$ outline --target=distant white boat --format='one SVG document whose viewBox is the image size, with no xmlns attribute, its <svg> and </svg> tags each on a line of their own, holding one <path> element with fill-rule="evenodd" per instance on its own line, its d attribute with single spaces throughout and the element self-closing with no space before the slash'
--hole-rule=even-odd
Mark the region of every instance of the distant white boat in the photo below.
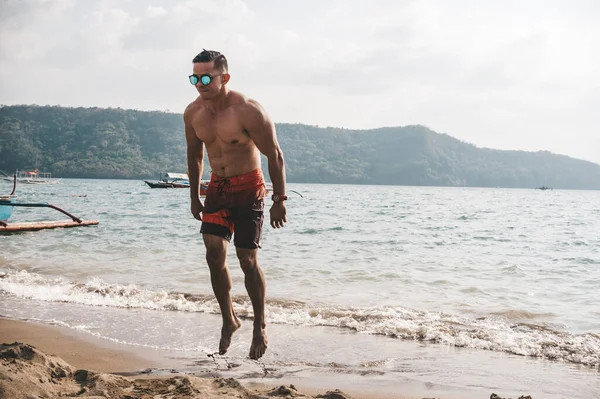
<svg viewBox="0 0 600 399">
<path fill-rule="evenodd" d="M 39 172 L 37 168 L 32 171 L 28 171 L 16 170 L 16 176 L 17 182 L 25 184 L 57 184 L 61 179 L 52 178 L 51 173 L 47 172 Z M 13 176 L 4 177 L 4 180 L 13 181 Z"/>
</svg>

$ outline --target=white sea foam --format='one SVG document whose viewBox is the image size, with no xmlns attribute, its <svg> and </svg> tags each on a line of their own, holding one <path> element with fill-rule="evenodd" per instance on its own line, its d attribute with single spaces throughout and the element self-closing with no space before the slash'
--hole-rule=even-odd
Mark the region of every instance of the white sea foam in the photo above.
<svg viewBox="0 0 600 399">
<path fill-rule="evenodd" d="M 360 333 L 383 335 L 408 340 L 424 341 L 459 347 L 466 347 L 506 352 L 519 355 L 539 357 L 596 367 L 600 367 L 600 336 L 593 334 L 582 334 L 578 335 L 556 331 L 541 325 L 517 323 L 501 315 L 485 318 L 473 318 L 437 312 L 427 312 L 396 306 L 363 308 L 322 306 L 315 306 L 301 302 L 284 300 L 269 300 L 267 304 L 267 322 L 301 326 L 327 326 L 352 329 Z M 7 294 L 40 301 L 63 302 L 94 306 L 149 309 L 153 310 L 219 313 L 218 305 L 212 295 L 197 295 L 140 289 L 134 285 L 109 284 L 98 278 L 92 278 L 84 283 L 73 283 L 61 278 L 49 279 L 38 274 L 25 271 L 12 271 L 0 275 L 0 290 Z M 234 297 L 234 307 L 239 317 L 252 317 L 252 306 L 246 297 Z"/>
</svg>

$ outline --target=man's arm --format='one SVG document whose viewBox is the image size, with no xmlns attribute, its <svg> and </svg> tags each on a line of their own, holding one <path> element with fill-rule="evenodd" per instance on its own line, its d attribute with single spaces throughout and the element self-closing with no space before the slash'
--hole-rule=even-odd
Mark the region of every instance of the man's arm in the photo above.
<svg viewBox="0 0 600 399">
<path fill-rule="evenodd" d="M 244 125 L 249 135 L 261 153 L 267 157 L 268 161 L 268 170 L 273 186 L 273 194 L 285 195 L 286 186 L 285 167 L 283 154 L 277 139 L 274 124 L 260 104 L 252 100 L 245 106 L 244 119 Z"/>
<path fill-rule="evenodd" d="M 192 213 L 196 219 L 200 220 L 200 214 L 202 207 L 200 200 L 200 181 L 203 170 L 204 144 L 197 136 L 195 131 L 191 123 L 191 114 L 189 106 L 184 113 L 183 118 L 184 118 L 185 134 L 187 146 L 187 154 L 188 174 L 190 185 L 190 195 L 191 199 Z"/>
</svg>

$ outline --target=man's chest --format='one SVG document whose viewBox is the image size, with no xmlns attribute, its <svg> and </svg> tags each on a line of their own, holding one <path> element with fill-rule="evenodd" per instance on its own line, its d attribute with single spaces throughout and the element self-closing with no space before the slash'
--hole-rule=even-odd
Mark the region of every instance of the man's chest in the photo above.
<svg viewBox="0 0 600 399">
<path fill-rule="evenodd" d="M 200 111 L 194 119 L 193 126 L 198 138 L 207 144 L 217 141 L 234 144 L 248 138 L 242 122 L 238 116 L 233 112 L 214 113 L 205 111 Z"/>
</svg>

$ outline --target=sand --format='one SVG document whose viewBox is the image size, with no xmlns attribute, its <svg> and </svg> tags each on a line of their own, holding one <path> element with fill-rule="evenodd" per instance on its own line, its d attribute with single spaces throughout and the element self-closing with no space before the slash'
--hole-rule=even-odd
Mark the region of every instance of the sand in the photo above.
<svg viewBox="0 0 600 399">
<path fill-rule="evenodd" d="M 136 378 L 107 373 L 99 373 L 89 370 L 73 367 L 59 357 L 48 355 L 28 344 L 16 343 L 0 345 L 0 357 L 2 364 L 0 371 L 0 398 L 46 398 L 51 397 L 124 398 L 156 399 L 161 398 L 204 398 L 208 399 L 229 398 L 266 399 L 273 396 L 303 398 L 310 398 L 301 394 L 292 386 L 275 388 L 269 391 L 251 391 L 234 379 L 209 379 L 185 375 L 157 378 Z M 350 397 L 339 391 L 326 393 L 316 397 L 334 399 L 342 399 Z"/>
<path fill-rule="evenodd" d="M 167 369 L 175 363 L 159 351 L 152 351 L 145 348 L 138 349 L 80 335 L 66 329 L 37 323 L 12 320 L 0 318 L 0 395 L 0 399 L 27 399 L 67 397 L 141 399 L 177 399 L 181 398 L 226 399 L 260 399 L 285 398 L 312 399 L 316 398 L 337 399 L 349 399 L 353 396 L 333 387 L 318 393 L 313 392 L 309 395 L 282 381 L 282 385 L 270 386 L 255 384 L 244 384 L 234 378 L 202 377 L 180 373 L 153 375 L 148 372 L 155 368 Z M 383 398 L 379 394 L 355 396 L 354 399 Z M 422 398 L 424 397 L 399 393 L 394 398 Z M 495 399 L 503 399 L 499 396 L 491 397 Z"/>
<path fill-rule="evenodd" d="M 86 340 L 75 335 L 67 335 L 67 329 L 37 323 L 12 320 L 0 318 L 0 343 L 8 343 L 19 342 L 31 344 L 42 352 L 59 356 L 73 367 L 84 369 L 91 369 L 103 373 L 125 373 L 139 371 L 149 368 L 158 366 L 160 360 L 156 357 L 144 357 L 124 350 L 119 350 L 119 345 L 102 344 L 102 340 Z"/>
</svg>

